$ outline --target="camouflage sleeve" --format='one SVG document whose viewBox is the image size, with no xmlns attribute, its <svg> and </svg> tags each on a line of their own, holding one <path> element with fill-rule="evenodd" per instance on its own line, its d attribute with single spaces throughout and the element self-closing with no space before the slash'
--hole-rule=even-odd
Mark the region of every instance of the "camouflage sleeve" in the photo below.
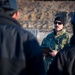
<svg viewBox="0 0 75 75">
<path fill-rule="evenodd" d="M 48 46 L 48 45 L 47 42 L 48 44 L 50 37 L 51 39 L 51 34 L 48 34 L 43 40 L 41 46 Z"/>
<path fill-rule="evenodd" d="M 70 46 L 70 37 L 71 37 L 68 32 L 67 34 L 66 32 L 66 45 L 64 46 Z"/>
<path fill-rule="evenodd" d="M 68 34 L 68 44 L 70 44 L 70 41 L 71 35 Z"/>
</svg>

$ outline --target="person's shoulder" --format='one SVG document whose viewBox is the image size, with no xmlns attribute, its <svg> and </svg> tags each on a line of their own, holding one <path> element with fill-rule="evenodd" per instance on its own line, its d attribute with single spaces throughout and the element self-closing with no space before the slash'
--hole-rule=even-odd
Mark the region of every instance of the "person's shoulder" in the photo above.
<svg viewBox="0 0 75 75">
<path fill-rule="evenodd" d="M 53 31 L 51 32 L 46 36 L 49 37 L 53 37 L 54 36 L 54 32 Z"/>
<path fill-rule="evenodd" d="M 69 36 L 70 33 L 66 31 L 65 34 L 67 36 Z"/>
<path fill-rule="evenodd" d="M 66 31 L 63 35 L 65 38 L 70 38 L 71 37 L 70 33 Z"/>
<path fill-rule="evenodd" d="M 25 37 L 28 37 L 28 39 L 34 39 L 35 38 L 36 40 L 36 37 L 29 31 L 25 29 L 23 29 L 23 33 Z"/>
</svg>

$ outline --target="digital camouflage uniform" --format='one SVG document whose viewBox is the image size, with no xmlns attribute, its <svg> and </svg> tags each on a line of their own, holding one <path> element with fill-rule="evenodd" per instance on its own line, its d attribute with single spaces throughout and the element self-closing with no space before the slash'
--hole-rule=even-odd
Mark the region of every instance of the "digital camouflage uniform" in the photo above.
<svg viewBox="0 0 75 75">
<path fill-rule="evenodd" d="M 53 32 L 47 35 L 47 37 L 43 39 L 41 46 L 46 47 L 48 47 L 52 49 L 52 50 L 56 50 L 59 51 L 59 50 L 64 48 L 65 47 L 69 45 L 70 36 L 69 35 L 66 31 L 65 29 L 60 30 L 62 31 L 57 32 L 57 35 L 53 34 L 55 33 Z M 53 59 L 54 58 L 50 56 L 46 56 L 48 57 L 44 57 L 46 58 L 44 59 L 46 71 L 48 70 L 49 66 L 51 63 Z"/>
</svg>

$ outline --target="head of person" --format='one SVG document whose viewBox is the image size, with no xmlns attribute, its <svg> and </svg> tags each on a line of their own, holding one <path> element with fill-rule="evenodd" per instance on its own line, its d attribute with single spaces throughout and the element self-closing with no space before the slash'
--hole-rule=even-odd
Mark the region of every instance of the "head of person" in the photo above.
<svg viewBox="0 0 75 75">
<path fill-rule="evenodd" d="M 12 17 L 13 18 L 17 19 L 19 15 L 18 7 L 17 4 L 16 0 L 0 0 L 0 12 L 3 13 L 4 13 Z"/>
<path fill-rule="evenodd" d="M 75 35 L 75 12 L 72 18 L 71 17 L 71 22 L 73 30 L 73 34 Z"/>
<path fill-rule="evenodd" d="M 75 38 L 75 12 L 71 19 L 71 23 L 73 31 L 73 34 L 70 40 L 70 42 L 71 46 L 75 45 L 75 40 L 74 42 Z"/>
<path fill-rule="evenodd" d="M 54 21 L 54 26 L 56 31 L 59 31 L 63 29 L 65 22 L 64 18 L 61 16 L 57 16 Z"/>
</svg>

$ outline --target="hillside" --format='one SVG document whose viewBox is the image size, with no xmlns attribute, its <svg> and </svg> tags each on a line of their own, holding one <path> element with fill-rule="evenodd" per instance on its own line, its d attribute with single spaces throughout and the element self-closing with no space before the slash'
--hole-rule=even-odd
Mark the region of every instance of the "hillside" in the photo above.
<svg viewBox="0 0 75 75">
<path fill-rule="evenodd" d="M 18 0 L 18 2 L 20 14 L 19 20 L 23 27 L 26 28 L 31 28 L 29 29 L 34 28 L 42 30 L 44 29 L 45 30 L 51 30 L 53 27 L 53 22 L 56 15 L 60 15 L 60 14 L 64 16 L 66 20 L 66 25 L 65 26 L 69 31 L 71 27 L 69 26 L 70 24 L 70 20 L 74 12 L 75 8 L 75 1 L 30 1 L 32 2 L 23 0 Z"/>
<path fill-rule="evenodd" d="M 54 22 L 53 24 L 55 16 L 59 15 L 63 15 L 64 18 L 65 16 L 65 20 L 66 22 L 65 27 L 67 30 L 67 31 L 71 33 L 72 31 L 71 27 L 70 20 L 72 16 L 75 11 L 75 1 L 31 1 L 21 0 L 17 0 L 18 2 L 20 14 L 19 20 L 21 24 L 24 29 L 26 28 L 27 29 L 38 29 L 39 31 L 38 35 L 40 36 L 39 39 L 39 40 L 43 41 L 42 40 L 49 32 L 53 30 L 54 26 Z"/>
</svg>

